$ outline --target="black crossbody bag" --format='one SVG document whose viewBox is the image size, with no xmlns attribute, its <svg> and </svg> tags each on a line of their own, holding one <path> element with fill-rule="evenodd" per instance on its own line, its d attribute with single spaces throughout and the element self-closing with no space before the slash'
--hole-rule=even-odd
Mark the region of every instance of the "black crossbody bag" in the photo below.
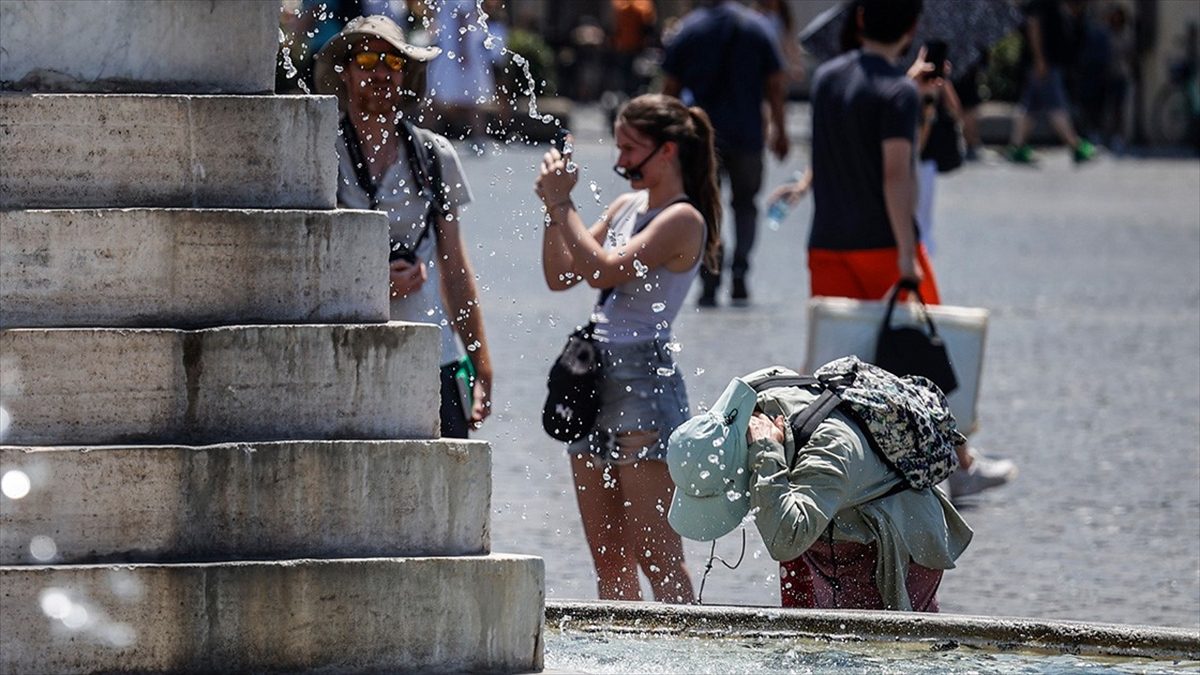
<svg viewBox="0 0 1200 675">
<path fill-rule="evenodd" d="M 565 346 L 552 365 L 547 380 L 548 393 L 542 409 L 542 425 L 547 434 L 558 441 L 571 442 L 584 438 L 593 428 L 598 415 L 600 404 L 598 389 L 602 372 L 599 349 L 594 340 L 595 321 L 590 321 L 587 325 L 578 328 L 569 335 Z M 609 287 L 601 292 L 597 306 L 602 306 L 614 289 Z"/>
</svg>

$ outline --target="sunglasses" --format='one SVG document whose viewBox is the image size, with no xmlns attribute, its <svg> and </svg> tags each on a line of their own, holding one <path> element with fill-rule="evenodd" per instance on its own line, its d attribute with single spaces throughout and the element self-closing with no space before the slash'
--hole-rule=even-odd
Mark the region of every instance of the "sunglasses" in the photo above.
<svg viewBox="0 0 1200 675">
<path fill-rule="evenodd" d="M 361 52 L 354 55 L 355 63 L 360 67 L 367 70 L 371 70 L 377 67 L 381 61 L 393 72 L 399 72 L 404 68 L 405 62 L 402 56 L 390 53 Z"/>
</svg>

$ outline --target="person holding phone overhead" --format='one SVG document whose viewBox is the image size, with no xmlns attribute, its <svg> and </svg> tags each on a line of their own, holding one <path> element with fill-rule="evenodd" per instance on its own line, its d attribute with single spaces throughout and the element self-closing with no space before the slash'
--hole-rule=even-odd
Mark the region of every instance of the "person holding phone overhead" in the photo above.
<svg viewBox="0 0 1200 675">
<path fill-rule="evenodd" d="M 916 78 L 922 95 L 922 108 L 918 138 L 919 157 L 917 168 L 917 191 L 916 211 L 920 242 L 931 257 L 936 254 L 936 244 L 933 234 L 935 188 L 938 174 L 953 171 L 964 162 L 960 128 L 962 106 L 949 76 L 949 68 L 946 61 L 947 43 L 939 40 L 930 40 L 924 45 L 923 67 L 910 69 L 910 75 Z"/>
<path fill-rule="evenodd" d="M 584 225 L 570 195 L 582 172 L 568 154 L 553 148 L 544 155 L 534 189 L 546 207 L 542 257 L 545 281 L 552 291 L 564 291 L 580 284 L 603 290 L 592 311 L 601 368 L 598 418 L 590 435 L 567 445 L 583 526 L 598 577 L 600 599 L 641 600 L 638 569 L 644 573 L 658 602 L 693 603 L 693 587 L 685 566 L 681 540 L 665 519 L 675 489 L 664 461 L 669 434 L 688 417 L 689 408 L 683 379 L 675 361 L 672 325 L 701 266 L 718 267 L 721 218 L 712 127 L 705 112 L 664 95 L 645 95 L 632 99 L 617 115 L 615 129 L 618 158 L 613 170 L 629 181 L 633 191 L 618 196 L 590 228 Z"/>
</svg>

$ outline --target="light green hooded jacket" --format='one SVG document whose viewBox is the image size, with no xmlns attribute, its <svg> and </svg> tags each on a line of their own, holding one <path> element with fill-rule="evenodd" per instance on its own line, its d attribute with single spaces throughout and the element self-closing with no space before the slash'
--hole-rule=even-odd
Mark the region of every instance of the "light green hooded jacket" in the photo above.
<svg viewBox="0 0 1200 675">
<path fill-rule="evenodd" d="M 876 582 L 886 608 L 908 611 L 912 609 L 905 582 L 910 560 L 930 569 L 952 569 L 974 534 L 944 494 L 935 489 L 905 490 L 883 498 L 903 478 L 879 458 L 856 425 L 837 410 L 820 424 L 793 463 L 796 452 L 790 426 L 786 427 L 784 445 L 767 438 L 749 445 L 750 505 L 758 529 L 771 557 L 782 562 L 800 557 L 832 523 L 834 540 L 877 544 Z M 786 419 L 816 398 L 816 393 L 796 387 L 775 387 L 757 394 L 757 408 L 771 418 L 781 415 Z M 769 370 L 779 375 L 778 367 L 745 376 L 746 382 L 753 382 Z"/>
</svg>

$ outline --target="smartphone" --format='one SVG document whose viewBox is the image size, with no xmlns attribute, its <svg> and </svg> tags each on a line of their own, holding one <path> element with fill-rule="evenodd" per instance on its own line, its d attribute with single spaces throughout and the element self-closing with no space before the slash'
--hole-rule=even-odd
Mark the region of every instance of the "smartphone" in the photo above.
<svg viewBox="0 0 1200 675">
<path fill-rule="evenodd" d="M 566 128 L 559 128 L 552 140 L 552 145 L 562 154 L 568 154 L 569 150 L 568 143 L 568 138 L 571 132 Z"/>
<path fill-rule="evenodd" d="M 945 63 L 947 55 L 948 46 L 946 42 L 939 40 L 930 40 L 925 43 L 926 52 L 925 57 L 926 61 L 932 64 L 934 69 L 930 75 L 933 78 L 940 78 L 945 76 Z"/>
</svg>

